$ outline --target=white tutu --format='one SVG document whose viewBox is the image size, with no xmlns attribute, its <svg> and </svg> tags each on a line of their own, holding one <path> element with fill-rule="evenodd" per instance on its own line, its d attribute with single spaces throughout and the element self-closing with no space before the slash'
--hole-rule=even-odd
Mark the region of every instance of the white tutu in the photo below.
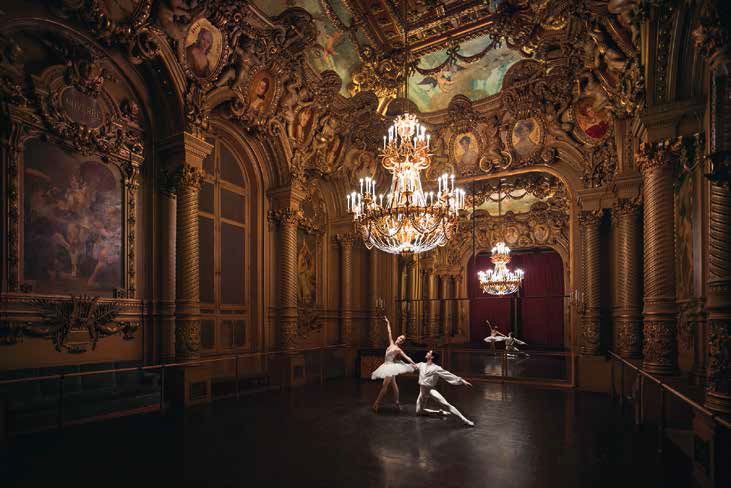
<svg viewBox="0 0 731 488">
<path fill-rule="evenodd" d="M 490 343 L 497 342 L 501 342 L 506 340 L 506 337 L 502 336 L 489 336 L 485 338 L 484 337 L 484 341 Z"/>
<path fill-rule="evenodd" d="M 385 362 L 374 371 L 371 376 L 372 380 L 395 376 L 406 373 L 409 373 L 415 371 L 411 365 L 398 361 L 393 362 Z"/>
</svg>

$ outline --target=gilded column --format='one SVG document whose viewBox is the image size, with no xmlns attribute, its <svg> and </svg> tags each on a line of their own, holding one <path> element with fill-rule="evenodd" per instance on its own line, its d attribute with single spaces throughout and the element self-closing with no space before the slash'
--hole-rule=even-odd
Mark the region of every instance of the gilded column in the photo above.
<svg viewBox="0 0 731 488">
<path fill-rule="evenodd" d="M 160 355 L 162 360 L 169 360 L 175 357 L 175 304 L 176 282 L 175 278 L 176 256 L 176 215 L 175 182 L 169 172 L 165 171 L 160 176 L 160 196 L 159 200 L 160 210 L 159 218 L 160 224 L 159 232 L 160 252 L 159 270 L 160 274 L 160 290 L 159 307 L 161 344 L 160 345 Z"/>
<path fill-rule="evenodd" d="M 378 278 L 379 258 L 379 253 L 373 248 L 369 253 L 368 257 L 369 263 L 369 293 L 368 293 L 371 310 L 371 316 L 368 339 L 371 346 L 381 345 L 382 330 L 384 326 L 382 314 L 384 311 L 378 309 L 377 300 L 382 297 L 382 292 L 379 296 L 379 282 Z"/>
<path fill-rule="evenodd" d="M 418 330 L 420 305 L 418 300 L 419 296 L 419 286 L 418 281 L 419 273 L 417 260 L 413 255 L 408 258 L 407 270 L 408 292 L 407 298 L 409 299 L 408 306 L 408 315 L 406 336 L 413 340 L 417 339 L 420 335 Z"/>
<path fill-rule="evenodd" d="M 176 198 L 177 202 L 176 215 L 176 335 L 176 358 L 181 359 L 193 359 L 199 357 L 200 341 L 199 266 L 199 245 L 198 200 L 203 174 L 201 169 L 185 163 L 179 167 L 176 176 Z"/>
<path fill-rule="evenodd" d="M 462 285 L 463 275 L 459 274 L 454 277 L 454 292 L 456 316 L 456 323 L 455 334 L 466 337 L 465 328 L 466 310 L 465 312 L 466 301 L 462 299 Z"/>
<path fill-rule="evenodd" d="M 579 215 L 579 221 L 582 239 L 582 250 L 584 307 L 582 315 L 582 330 L 581 353 L 587 355 L 598 355 L 601 351 L 600 274 L 600 225 L 602 210 L 596 211 L 582 211 Z"/>
<path fill-rule="evenodd" d="M 710 181 L 708 231 L 708 270 L 706 295 L 707 355 L 707 385 L 705 405 L 710 409 L 723 414 L 731 414 L 731 245 L 729 241 L 731 234 L 731 79 L 731 56 L 729 52 L 729 32 L 716 9 L 721 3 L 703 13 L 703 21 L 692 33 L 697 48 L 705 59 L 710 72 L 709 134 L 710 166 L 707 176 Z"/>
<path fill-rule="evenodd" d="M 441 311 L 440 318 L 442 334 L 445 337 L 449 335 L 449 286 L 450 276 L 443 272 L 440 276 L 440 305 Z"/>
<path fill-rule="evenodd" d="M 205 157 L 209 155 L 214 147 L 201 138 L 188 132 L 183 132 L 170 137 L 161 144 L 160 151 L 161 159 L 169 170 L 165 173 L 164 192 L 175 192 L 175 202 L 170 197 L 162 206 L 167 208 L 168 225 L 166 229 L 168 240 L 174 239 L 174 251 L 172 246 L 165 251 L 166 261 L 163 265 L 162 300 L 174 300 L 175 320 L 174 318 L 175 355 L 178 360 L 194 359 L 199 356 L 200 343 L 199 246 L 198 199 L 203 177 L 202 163 Z M 174 285 L 174 298 L 171 290 Z"/>
<path fill-rule="evenodd" d="M 616 307 L 614 313 L 614 342 L 618 353 L 622 356 L 628 358 L 637 358 L 641 356 L 642 350 L 642 334 L 641 271 L 642 262 L 640 241 L 641 219 L 641 207 L 637 199 L 626 199 L 622 198 L 615 203 L 612 216 L 616 232 L 615 260 L 616 264 L 615 282 L 616 298 Z"/>
<path fill-rule="evenodd" d="M 437 300 L 437 277 L 434 269 L 431 267 L 425 270 L 427 286 L 427 293 L 428 303 L 427 308 L 428 312 L 427 325 L 427 336 L 433 339 L 438 337 L 439 335 L 438 307 L 439 303 Z"/>
<path fill-rule="evenodd" d="M 354 235 L 350 233 L 336 235 L 336 240 L 340 243 L 341 256 L 341 341 L 346 344 L 350 345 L 353 341 L 352 318 L 352 283 L 353 263 L 352 256 L 353 246 L 355 239 Z"/>
<path fill-rule="evenodd" d="M 643 143 L 635 160 L 642 174 L 644 211 L 643 218 L 643 274 L 644 280 L 643 319 L 643 367 L 651 373 L 660 374 L 674 374 L 677 370 L 677 352 L 676 331 L 677 309 L 675 299 L 674 217 L 673 162 L 679 149 L 680 141 L 664 141 L 654 144 Z"/>
<path fill-rule="evenodd" d="M 279 224 L 280 246 L 280 279 L 279 283 L 280 327 L 282 345 L 285 350 L 291 350 L 296 348 L 298 332 L 298 300 L 297 257 L 297 232 L 302 213 L 299 208 L 281 208 L 273 213 L 274 219 Z"/>
<path fill-rule="evenodd" d="M 708 330 L 708 353 L 706 406 L 715 411 L 727 414 L 731 414 L 731 242 L 731 141 L 731 89 L 728 71 L 731 67 L 731 62 L 724 63 L 725 69 L 714 72 L 712 77 L 711 98 L 711 170 L 708 175 L 710 182 L 709 237 L 709 250 L 706 310 Z"/>
</svg>

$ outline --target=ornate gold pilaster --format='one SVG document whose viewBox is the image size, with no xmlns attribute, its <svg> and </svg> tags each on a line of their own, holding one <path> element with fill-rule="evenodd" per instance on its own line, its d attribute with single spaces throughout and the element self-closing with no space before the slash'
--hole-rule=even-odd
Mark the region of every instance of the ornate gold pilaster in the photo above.
<svg viewBox="0 0 731 488">
<path fill-rule="evenodd" d="M 587 355 L 597 355 L 601 353 L 600 272 L 600 226 L 602 210 L 580 212 L 579 217 L 582 239 L 582 259 L 584 275 L 583 280 L 584 308 L 582 315 L 582 332 L 581 353 Z"/>
<path fill-rule="evenodd" d="M 368 336 L 369 344 L 374 347 L 382 343 L 381 338 L 383 327 L 383 319 L 382 315 L 383 311 L 379 310 L 376 302 L 380 298 L 378 285 L 379 281 L 378 277 L 379 273 L 379 253 L 373 248 L 369 253 L 368 257 L 369 263 L 369 290 L 368 294 L 371 310 L 371 318 Z"/>
<path fill-rule="evenodd" d="M 637 358 L 641 356 L 642 350 L 641 270 L 642 262 L 640 241 L 641 219 L 642 212 L 641 207 L 637 199 L 627 199 L 621 198 L 615 204 L 612 211 L 613 221 L 616 233 L 616 242 L 615 253 L 616 271 L 615 275 L 616 305 L 614 313 L 615 335 L 614 340 L 617 351 L 621 356 L 628 358 Z"/>
<path fill-rule="evenodd" d="M 642 143 L 639 153 L 635 155 L 635 160 L 642 174 L 644 211 L 643 228 L 643 269 L 644 273 L 643 328 L 644 337 L 643 348 L 643 367 L 650 372 L 657 374 L 674 374 L 677 370 L 677 352 L 676 331 L 677 309 L 675 301 L 674 215 L 673 164 L 680 148 L 681 139 L 670 141 L 662 141 L 654 144 Z"/>
<path fill-rule="evenodd" d="M 184 131 L 166 140 L 161 147 L 162 159 L 168 162 L 171 178 L 168 189 L 174 188 L 176 195 L 175 222 L 175 350 L 177 359 L 193 359 L 199 357 L 200 341 L 199 249 L 198 200 L 203 176 L 202 163 L 204 158 L 209 155 L 213 148 L 208 142 Z"/>
<path fill-rule="evenodd" d="M 285 350 L 295 349 L 297 340 L 298 308 L 297 251 L 297 229 L 302 216 L 302 211 L 297 208 L 283 208 L 270 212 L 270 220 L 279 224 L 280 244 L 280 279 L 279 284 L 280 326 L 282 345 Z"/>
<path fill-rule="evenodd" d="M 352 257 L 353 245 L 356 238 L 354 234 L 350 233 L 336 234 L 336 240 L 340 244 L 341 252 L 341 270 L 342 274 L 341 283 L 341 338 L 343 343 L 351 345 L 353 341 L 352 320 L 352 285 L 353 263 Z"/>
</svg>

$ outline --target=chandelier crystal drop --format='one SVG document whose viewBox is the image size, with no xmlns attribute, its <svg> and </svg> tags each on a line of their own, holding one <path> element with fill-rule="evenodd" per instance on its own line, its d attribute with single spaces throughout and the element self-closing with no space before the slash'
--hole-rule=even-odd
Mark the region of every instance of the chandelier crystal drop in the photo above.
<svg viewBox="0 0 731 488">
<path fill-rule="evenodd" d="M 506 266 L 510 261 L 510 248 L 502 241 L 498 241 L 491 251 L 491 260 L 494 265 L 494 269 L 490 269 L 478 272 L 479 283 L 483 293 L 500 296 L 515 293 L 519 288 L 524 277 L 523 271 L 519 269 L 512 273 Z M 501 219 L 501 204 L 502 200 L 501 189 L 502 180 L 500 180 L 498 187 L 498 218 Z"/>
<path fill-rule="evenodd" d="M 383 140 L 382 165 L 393 175 L 387 194 L 377 193 L 375 178 L 369 177 L 360 180 L 360 191 L 347 194 L 347 206 L 367 248 L 376 248 L 391 254 L 408 254 L 425 252 L 446 244 L 457 228 L 460 210 L 464 208 L 465 192 L 455 186 L 455 176 L 444 174 L 438 178 L 437 191 L 425 191 L 422 187 L 420 172 L 430 166 L 430 136 L 415 115 L 406 113 L 397 117 Z"/>
<path fill-rule="evenodd" d="M 494 263 L 494 269 L 490 269 L 478 272 L 479 283 L 483 292 L 492 295 L 508 295 L 516 292 L 519 288 L 522 282 L 524 275 L 523 270 L 517 269 L 514 273 L 508 270 L 507 265 L 510 261 L 510 250 L 504 242 L 498 242 L 492 249 L 491 261 Z"/>
</svg>

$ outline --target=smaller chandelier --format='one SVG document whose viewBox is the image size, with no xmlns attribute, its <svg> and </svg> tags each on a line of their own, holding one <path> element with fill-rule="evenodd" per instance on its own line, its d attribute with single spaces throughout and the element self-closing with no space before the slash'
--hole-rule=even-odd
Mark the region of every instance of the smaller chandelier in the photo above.
<svg viewBox="0 0 731 488">
<path fill-rule="evenodd" d="M 524 277 L 523 270 L 517 269 L 514 273 L 508 270 L 507 265 L 510 261 L 510 250 L 504 242 L 498 242 L 492 249 L 491 261 L 494 263 L 494 269 L 489 269 L 486 271 L 479 271 L 478 276 L 481 288 L 483 292 L 493 295 L 508 295 L 516 292 L 519 288 Z"/>
</svg>

